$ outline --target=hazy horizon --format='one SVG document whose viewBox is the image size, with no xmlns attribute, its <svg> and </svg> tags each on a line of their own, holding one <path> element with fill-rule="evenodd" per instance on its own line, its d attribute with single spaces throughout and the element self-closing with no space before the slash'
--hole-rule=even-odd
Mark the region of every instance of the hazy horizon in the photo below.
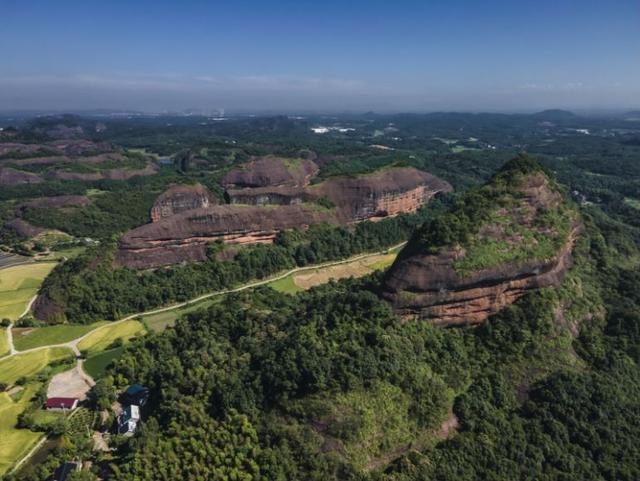
<svg viewBox="0 0 640 481">
<path fill-rule="evenodd" d="M 640 3 L 628 0 L 611 3 L 566 1 L 518 2 L 495 1 L 405 2 L 355 1 L 346 6 L 338 2 L 269 2 L 241 1 L 217 6 L 211 2 L 107 2 L 59 2 L 0 0 L 5 21 L 0 34 L 0 111 L 33 110 L 78 111 L 99 109 L 144 111 L 149 112 L 222 109 L 239 112 L 367 112 L 423 112 L 444 111 L 531 112 L 552 108 L 586 111 L 620 111 L 640 109 L 640 64 L 635 57 L 640 46 Z"/>
</svg>

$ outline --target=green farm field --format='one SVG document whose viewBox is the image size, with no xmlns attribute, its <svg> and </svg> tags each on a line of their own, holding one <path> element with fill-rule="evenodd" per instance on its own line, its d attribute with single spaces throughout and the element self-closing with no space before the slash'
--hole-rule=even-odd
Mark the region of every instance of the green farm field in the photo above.
<svg viewBox="0 0 640 481">
<path fill-rule="evenodd" d="M 73 352 L 69 348 L 58 347 L 56 348 L 48 348 L 8 357 L 0 361 L 0 383 L 11 384 L 15 383 L 19 378 L 33 376 L 46 367 L 49 363 L 69 357 L 73 356 Z"/>
<path fill-rule="evenodd" d="M 95 354 L 88 357 L 85 361 L 83 367 L 88 374 L 95 379 L 97 379 L 103 376 L 106 369 L 111 362 L 119 357 L 124 351 L 124 347 L 119 347 Z"/>
<path fill-rule="evenodd" d="M 210 298 L 185 306 L 181 308 L 148 315 L 142 317 L 142 321 L 152 330 L 156 332 L 161 332 L 174 325 L 177 319 L 191 312 L 194 312 L 201 309 L 205 309 L 222 300 L 222 296 Z"/>
<path fill-rule="evenodd" d="M 91 354 L 102 351 L 109 348 L 117 339 L 121 339 L 125 342 L 135 336 L 145 332 L 144 326 L 141 322 L 133 320 L 129 320 L 120 323 L 107 325 L 91 333 L 78 344 L 78 348 L 82 351 L 86 351 Z"/>
<path fill-rule="evenodd" d="M 39 328 L 27 329 L 14 329 L 14 342 L 16 350 L 21 351 L 37 347 L 58 344 L 62 344 L 78 338 L 101 325 L 107 324 L 107 321 L 86 325 L 58 325 Z"/>
<path fill-rule="evenodd" d="M 44 279 L 51 271 L 55 267 L 55 263 L 32 263 L 7 268 L 0 270 L 0 319 L 7 318 L 11 320 L 16 320 L 21 316 L 32 297 L 36 294 Z"/>
<path fill-rule="evenodd" d="M 0 476 L 2 476 L 11 469 L 13 465 L 31 449 L 42 436 L 42 433 L 33 432 L 26 429 L 16 429 L 17 417 L 24 411 L 33 397 L 40 387 L 39 383 L 34 384 L 27 384 L 21 392 L 17 393 L 12 397 L 6 392 L 0 393 Z"/>
</svg>

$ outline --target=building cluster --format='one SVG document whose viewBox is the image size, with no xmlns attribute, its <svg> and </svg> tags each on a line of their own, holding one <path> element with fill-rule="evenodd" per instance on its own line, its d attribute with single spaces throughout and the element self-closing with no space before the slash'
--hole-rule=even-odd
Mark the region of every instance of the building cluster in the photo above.
<svg viewBox="0 0 640 481">
<path fill-rule="evenodd" d="M 127 436 L 132 436 L 137 428 L 141 418 L 141 409 L 147 402 L 149 398 L 149 389 L 138 384 L 131 385 L 123 394 L 122 397 L 124 408 L 122 412 L 118 417 L 117 422 L 117 433 Z"/>
</svg>

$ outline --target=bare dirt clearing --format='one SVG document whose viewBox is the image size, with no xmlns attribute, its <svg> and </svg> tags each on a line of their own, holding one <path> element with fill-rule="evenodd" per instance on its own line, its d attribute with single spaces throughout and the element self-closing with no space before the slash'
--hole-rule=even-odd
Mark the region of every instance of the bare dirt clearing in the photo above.
<svg viewBox="0 0 640 481">
<path fill-rule="evenodd" d="M 52 378 L 47 390 L 47 397 L 72 397 L 84 400 L 91 387 L 84 373 L 77 366 L 72 369 L 58 374 Z"/>
</svg>

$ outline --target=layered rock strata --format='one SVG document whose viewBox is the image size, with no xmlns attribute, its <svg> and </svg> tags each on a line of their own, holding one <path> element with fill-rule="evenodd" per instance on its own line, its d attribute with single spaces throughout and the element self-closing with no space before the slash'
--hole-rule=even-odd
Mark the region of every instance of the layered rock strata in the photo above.
<svg viewBox="0 0 640 481">
<path fill-rule="evenodd" d="M 470 243 L 458 243 L 433 249 L 422 245 L 421 233 L 415 236 L 386 274 L 381 295 L 391 303 L 398 314 L 405 318 L 427 319 L 436 325 L 451 326 L 478 324 L 520 298 L 529 290 L 559 285 L 572 263 L 572 250 L 581 226 L 577 213 L 563 203 L 561 194 L 547 176 L 538 170 L 519 179 L 515 188 L 503 191 L 502 183 L 487 196 L 495 206 L 487 222 L 479 226 Z M 548 246 L 556 250 L 549 255 Z M 548 247 L 538 249 L 541 244 Z"/>
<path fill-rule="evenodd" d="M 172 186 L 160 195 L 156 200 L 151 210 L 150 215 L 153 222 L 157 222 L 164 218 L 190 210 L 201 208 L 206 208 L 217 203 L 215 198 L 211 194 L 206 187 L 199 185 L 176 185 Z"/>
<path fill-rule="evenodd" d="M 305 228 L 312 224 L 324 222 L 334 223 L 335 219 L 331 214 L 312 207 L 293 205 L 270 208 L 247 206 L 220 205 L 207 208 L 191 210 L 139 227 L 128 232 L 121 238 L 116 257 L 117 264 L 135 268 L 149 268 L 189 261 L 201 261 L 206 259 L 206 243 L 218 240 L 233 244 L 271 243 L 279 231 L 294 228 Z"/>
</svg>

